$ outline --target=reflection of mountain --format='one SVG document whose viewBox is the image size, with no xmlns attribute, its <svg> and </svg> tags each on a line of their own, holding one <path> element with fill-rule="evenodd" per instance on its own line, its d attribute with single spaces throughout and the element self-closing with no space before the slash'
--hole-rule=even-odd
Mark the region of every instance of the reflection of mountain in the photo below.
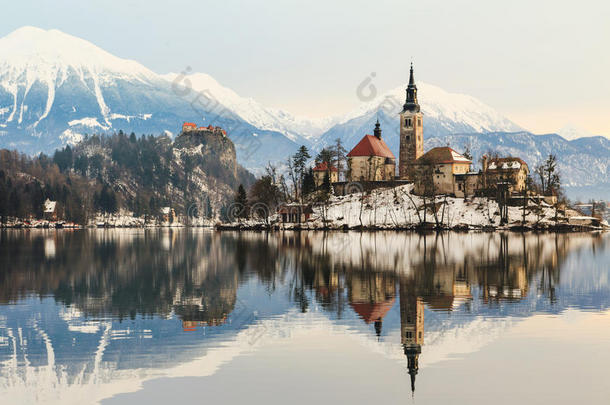
<svg viewBox="0 0 610 405">
<path fill-rule="evenodd" d="M 50 387 L 85 385 L 96 381 L 108 383 L 129 375 L 154 376 L 166 369 L 183 368 L 197 359 L 206 359 L 211 374 L 219 364 L 276 336 L 284 336 L 310 322 L 358 337 L 365 344 L 403 362 L 413 383 L 420 367 L 455 353 L 475 350 L 511 325 L 512 320 L 542 311 L 557 313 L 568 307 L 605 309 L 610 303 L 607 262 L 610 254 L 608 238 L 593 235 L 509 234 L 488 233 L 421 235 L 410 233 L 285 233 L 281 234 L 219 233 L 186 230 L 174 231 L 117 230 L 113 231 L 44 232 L 0 232 L 0 371 L 0 387 L 35 384 L 27 378 L 45 378 Z"/>
</svg>

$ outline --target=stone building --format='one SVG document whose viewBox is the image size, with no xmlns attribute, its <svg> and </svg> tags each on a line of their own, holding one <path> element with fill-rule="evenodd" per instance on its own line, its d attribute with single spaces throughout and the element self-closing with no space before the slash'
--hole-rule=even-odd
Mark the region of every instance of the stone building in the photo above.
<svg viewBox="0 0 610 405">
<path fill-rule="evenodd" d="M 308 221 L 313 213 L 313 210 L 311 206 L 294 203 L 288 203 L 280 206 L 278 210 L 278 213 L 281 219 L 282 223 L 303 223 Z"/>
<path fill-rule="evenodd" d="M 325 176 L 328 174 L 330 183 L 334 183 L 338 181 L 338 170 L 335 166 L 330 165 L 326 162 L 321 162 L 313 168 L 315 186 L 319 187 L 323 184 Z"/>
<path fill-rule="evenodd" d="M 482 158 L 482 170 L 480 178 L 480 188 L 484 190 L 494 190 L 498 183 L 509 183 L 509 192 L 521 192 L 527 188 L 527 179 L 529 175 L 529 168 L 526 162 L 517 157 L 491 158 L 484 156 Z"/>
<path fill-rule="evenodd" d="M 461 197 L 465 196 L 467 182 L 466 178 L 470 173 L 470 167 L 473 162 L 449 147 L 437 147 L 432 149 L 416 160 L 413 166 L 412 172 L 414 177 L 415 193 L 419 195 L 431 195 L 446 194 Z M 476 182 L 476 174 L 472 173 L 474 181 Z M 475 187 L 470 180 L 471 187 Z"/>
<path fill-rule="evenodd" d="M 196 131 L 199 133 L 204 133 L 209 132 L 222 135 L 222 136 L 226 137 L 227 134 L 225 130 L 217 126 L 209 125 L 206 127 L 199 127 L 194 123 L 188 122 L 184 122 L 182 126 L 182 133 Z"/>
<path fill-rule="evenodd" d="M 406 92 L 406 100 L 400 115 L 400 133 L 399 170 L 399 178 L 403 180 L 414 180 L 414 175 L 412 171 L 414 162 L 424 154 L 423 142 L 423 115 L 417 99 L 417 88 L 414 81 L 413 67 L 411 64 L 409 83 Z"/>
<path fill-rule="evenodd" d="M 395 157 L 381 136 L 381 131 L 379 122 L 377 120 L 374 131 L 374 135 L 365 135 L 361 140 L 348 154 L 348 181 L 390 181 L 395 179 L 395 172 L 396 168 Z"/>
</svg>

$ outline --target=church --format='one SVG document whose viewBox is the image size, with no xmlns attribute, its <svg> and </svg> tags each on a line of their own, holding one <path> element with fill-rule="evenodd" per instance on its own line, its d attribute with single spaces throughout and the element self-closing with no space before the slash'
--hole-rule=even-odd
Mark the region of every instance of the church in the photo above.
<svg viewBox="0 0 610 405">
<path fill-rule="evenodd" d="M 348 182 L 365 182 L 374 186 L 387 186 L 389 181 L 396 185 L 407 182 L 414 184 L 414 193 L 420 195 L 452 195 L 456 197 L 465 197 L 493 190 L 496 184 L 509 184 L 508 191 L 518 193 L 526 189 L 526 183 L 529 173 L 527 163 L 516 157 L 510 157 L 490 159 L 483 157 L 483 169 L 477 173 L 472 171 L 472 161 L 448 146 L 433 148 L 424 154 L 423 115 L 419 102 L 412 63 L 410 73 L 405 102 L 399 114 L 399 150 L 398 173 L 396 175 L 396 158 L 382 138 L 379 120 L 375 124 L 374 135 L 365 135 L 348 154 L 348 167 L 347 178 Z"/>
<path fill-rule="evenodd" d="M 414 78 L 413 66 L 411 64 L 409 82 L 406 92 L 406 99 L 400 114 L 400 148 L 399 153 L 398 176 L 396 176 L 396 158 L 382 138 L 380 124 L 377 119 L 373 135 L 366 134 L 361 140 L 348 154 L 348 181 L 363 181 L 372 182 L 402 180 L 414 180 L 415 161 L 423 155 L 423 115 L 417 99 L 417 88 Z"/>
</svg>

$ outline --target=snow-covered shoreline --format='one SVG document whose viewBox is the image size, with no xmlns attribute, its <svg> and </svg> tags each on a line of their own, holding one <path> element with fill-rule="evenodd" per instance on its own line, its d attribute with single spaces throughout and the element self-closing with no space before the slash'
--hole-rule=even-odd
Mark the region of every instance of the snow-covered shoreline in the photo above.
<svg viewBox="0 0 610 405">
<path fill-rule="evenodd" d="M 508 223 L 501 224 L 499 203 L 491 199 L 480 197 L 466 199 L 446 196 L 437 196 L 435 201 L 436 215 L 432 209 L 434 205 L 431 198 L 427 199 L 411 194 L 413 185 L 405 185 L 396 187 L 375 189 L 368 193 L 356 193 L 343 196 L 332 196 L 326 204 L 313 204 L 313 213 L 310 220 L 302 223 L 282 224 L 277 215 L 271 216 L 268 223 L 254 220 L 236 222 L 216 226 L 222 230 L 236 229 L 243 230 L 283 229 L 302 230 L 457 230 L 461 231 L 474 230 L 519 230 L 581 231 L 586 230 L 608 230 L 608 224 L 604 223 L 599 227 L 572 222 L 570 218 L 581 218 L 577 212 L 569 209 L 564 212 L 542 202 L 538 204 L 530 201 L 525 210 L 525 222 L 523 206 L 508 206 Z"/>
</svg>

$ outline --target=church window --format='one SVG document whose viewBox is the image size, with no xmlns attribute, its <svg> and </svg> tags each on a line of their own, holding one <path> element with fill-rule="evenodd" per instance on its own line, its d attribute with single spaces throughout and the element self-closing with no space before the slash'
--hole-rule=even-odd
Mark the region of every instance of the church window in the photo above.
<svg viewBox="0 0 610 405">
<path fill-rule="evenodd" d="M 406 137 L 407 142 L 408 141 L 410 140 L 410 136 L 408 134 Z"/>
<path fill-rule="evenodd" d="M 421 118 L 418 118 L 418 126 L 421 126 L 422 124 Z"/>
<path fill-rule="evenodd" d="M 408 339 L 412 339 L 413 337 L 413 333 L 411 331 L 407 331 L 406 334 L 405 338 L 406 337 Z"/>
<path fill-rule="evenodd" d="M 411 118 L 406 118 L 405 121 L 405 125 L 406 127 L 410 127 L 412 126 L 412 122 Z"/>
</svg>

